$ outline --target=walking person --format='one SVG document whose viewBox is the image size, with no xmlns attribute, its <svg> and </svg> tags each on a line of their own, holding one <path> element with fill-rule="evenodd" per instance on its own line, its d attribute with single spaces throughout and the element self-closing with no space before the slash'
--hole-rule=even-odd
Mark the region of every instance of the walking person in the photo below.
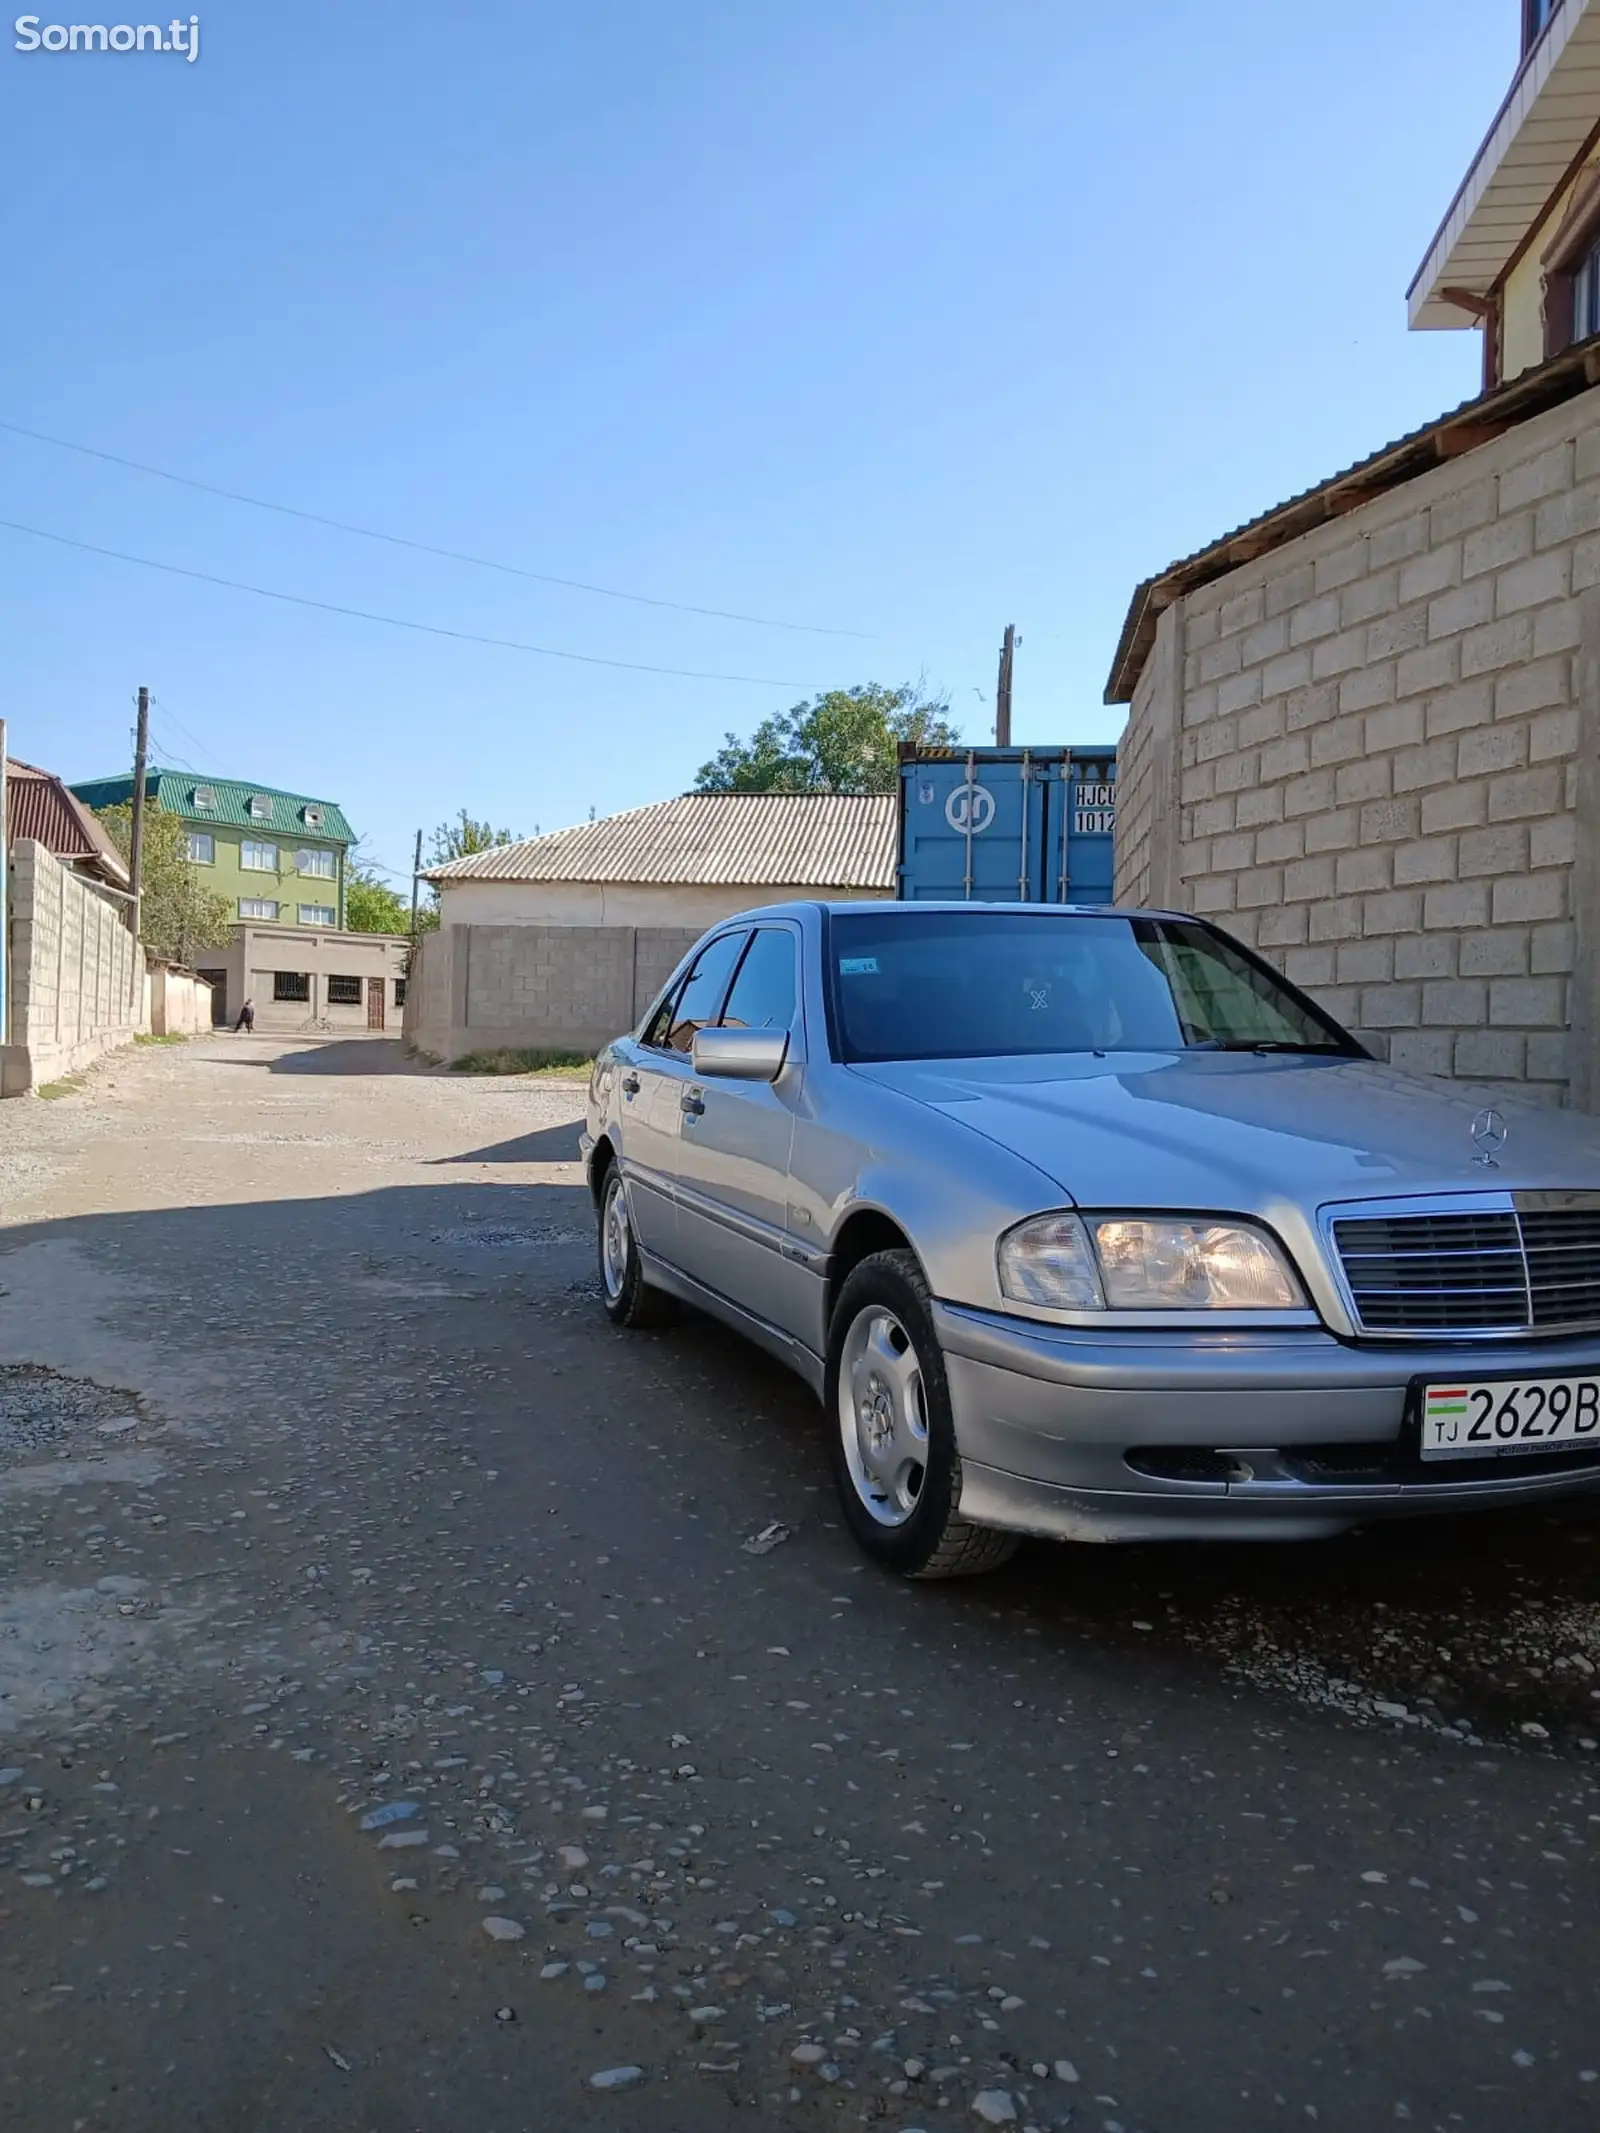
<svg viewBox="0 0 1600 2133">
<path fill-rule="evenodd" d="M 253 1033 L 255 1014 L 253 999 L 246 998 L 241 1008 L 234 1032 L 236 1035 L 241 1031 L 248 1034 Z"/>
</svg>

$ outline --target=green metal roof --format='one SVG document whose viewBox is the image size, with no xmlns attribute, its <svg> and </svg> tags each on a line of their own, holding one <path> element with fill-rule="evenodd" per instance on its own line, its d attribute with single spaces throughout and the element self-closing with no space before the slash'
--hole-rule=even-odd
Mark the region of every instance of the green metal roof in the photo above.
<svg viewBox="0 0 1600 2133">
<path fill-rule="evenodd" d="M 221 823 L 241 828 L 314 838 L 349 845 L 356 841 L 355 833 L 337 804 L 259 784 L 200 777 L 190 772 L 150 769 L 146 778 L 146 798 L 165 812 L 198 824 Z M 70 790 L 94 810 L 130 802 L 134 781 L 130 772 L 117 776 L 73 784 Z M 269 812 L 252 812 L 251 800 L 268 803 Z M 307 819 L 306 810 L 320 810 L 321 822 Z M 199 804 L 198 796 L 209 799 L 210 804 Z"/>
</svg>

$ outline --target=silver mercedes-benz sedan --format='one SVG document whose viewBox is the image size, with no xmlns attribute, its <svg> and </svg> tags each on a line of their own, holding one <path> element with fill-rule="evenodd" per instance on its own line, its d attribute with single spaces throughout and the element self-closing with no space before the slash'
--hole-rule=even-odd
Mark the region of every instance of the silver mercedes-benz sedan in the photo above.
<svg viewBox="0 0 1600 2133">
<path fill-rule="evenodd" d="M 729 1322 L 789 1364 L 820 1394 L 843 1511 L 867 1553 L 908 1576 L 960 1575 L 997 1565 L 1025 1533 L 1083 1540 L 1324 1536 L 1380 1516 L 1532 1503 L 1600 1485 L 1600 1132 L 1593 1122 L 1390 1069 L 1249 951 L 1206 921 L 1171 913 L 858 902 L 784 905 L 726 920 L 696 945 L 634 1033 L 607 1046 L 595 1063 L 584 1142 L 607 1312 L 620 1326 L 658 1325 L 681 1298 Z"/>
</svg>

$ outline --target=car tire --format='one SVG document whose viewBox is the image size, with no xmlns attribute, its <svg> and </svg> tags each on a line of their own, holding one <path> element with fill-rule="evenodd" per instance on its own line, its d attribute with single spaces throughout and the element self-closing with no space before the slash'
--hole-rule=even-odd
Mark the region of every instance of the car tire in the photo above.
<svg viewBox="0 0 1600 2133">
<path fill-rule="evenodd" d="M 874 1253 L 853 1269 L 841 1288 L 831 1319 L 824 1385 L 830 1455 L 846 1523 L 860 1546 L 873 1560 L 907 1578 L 927 1580 L 980 1575 L 1004 1564 L 1019 1546 L 1019 1536 L 973 1525 L 959 1517 L 961 1470 L 944 1360 L 933 1326 L 930 1296 L 920 1266 L 909 1250 Z"/>
<path fill-rule="evenodd" d="M 632 1330 L 656 1329 L 670 1323 L 676 1312 L 676 1300 L 646 1281 L 629 1210 L 625 1184 L 615 1159 L 607 1163 L 598 1191 L 598 1261 L 604 1307 L 613 1324 Z"/>
</svg>

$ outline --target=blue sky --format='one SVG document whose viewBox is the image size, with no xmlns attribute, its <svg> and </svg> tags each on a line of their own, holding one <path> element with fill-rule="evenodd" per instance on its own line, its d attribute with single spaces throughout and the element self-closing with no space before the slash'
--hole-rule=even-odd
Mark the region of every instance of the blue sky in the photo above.
<svg viewBox="0 0 1600 2133">
<path fill-rule="evenodd" d="M 250 0 L 185 0 L 200 7 L 201 56 L 17 53 L 0 33 L 0 140 L 9 216 L 0 418 L 223 487 L 572 580 L 857 635 L 753 627 L 600 597 L 393 548 L 227 502 L 0 432 L 0 516 L 76 540 L 335 604 L 614 660 L 748 677 L 735 682 L 626 671 L 433 637 L 249 596 L 0 530 L 0 615 L 12 749 L 76 777 L 126 762 L 135 685 L 150 683 L 160 758 L 336 798 L 396 874 L 408 870 L 411 834 L 463 806 L 525 834 L 680 791 L 724 735 L 820 687 L 927 675 L 973 740 L 985 739 L 1001 627 L 1017 623 L 1016 738 L 1095 741 L 1121 726 L 1100 692 L 1136 580 L 1477 389 L 1476 334 L 1406 334 L 1403 292 L 1514 68 L 1518 0 L 1089 4 L 1089 0 L 464 1 L 451 9 L 387 0 L 292 11 Z"/>
</svg>

